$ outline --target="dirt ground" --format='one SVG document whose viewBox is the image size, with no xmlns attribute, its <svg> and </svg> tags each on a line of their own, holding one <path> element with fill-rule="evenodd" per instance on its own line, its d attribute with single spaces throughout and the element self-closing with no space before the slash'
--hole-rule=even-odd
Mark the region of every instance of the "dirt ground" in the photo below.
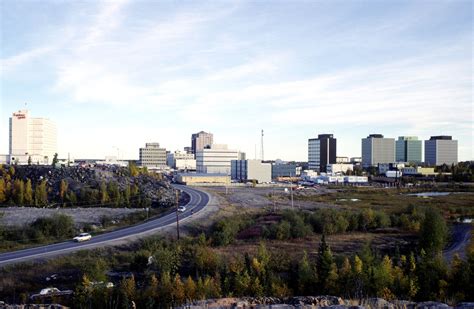
<svg viewBox="0 0 474 309">
<path fill-rule="evenodd" d="M 239 208 L 255 208 L 259 209 L 264 208 L 292 208 L 291 198 L 291 194 L 288 187 L 255 187 L 257 188 L 249 187 L 209 187 L 205 189 L 212 194 L 221 197 L 229 205 Z M 329 208 L 338 207 L 328 203 L 323 203 L 301 199 L 298 199 L 299 196 L 314 195 L 320 195 L 335 192 L 337 191 L 324 187 L 318 188 L 309 188 L 293 191 L 293 207 L 304 209 Z"/>
<path fill-rule="evenodd" d="M 41 217 L 49 217 L 55 214 L 65 214 L 72 217 L 77 226 L 82 226 L 85 224 L 99 224 L 102 217 L 105 216 L 111 218 L 111 220 L 116 220 L 134 212 L 145 211 L 142 209 L 118 208 L 45 208 L 23 207 L 8 207 L 0 209 L 0 225 L 7 226 L 21 226 L 28 224 Z"/>
</svg>

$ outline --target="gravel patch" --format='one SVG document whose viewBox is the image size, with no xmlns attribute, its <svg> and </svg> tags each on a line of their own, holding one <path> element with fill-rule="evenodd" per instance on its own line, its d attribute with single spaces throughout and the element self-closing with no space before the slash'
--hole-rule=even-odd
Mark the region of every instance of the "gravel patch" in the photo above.
<svg viewBox="0 0 474 309">
<path fill-rule="evenodd" d="M 7 207 L 0 209 L 0 225 L 12 227 L 15 226 L 23 226 L 32 222 L 41 217 L 50 217 L 56 214 L 65 214 L 72 217 L 76 226 L 80 227 L 86 224 L 99 224 L 102 217 L 105 216 L 114 220 L 122 218 L 127 215 L 135 212 L 144 211 L 144 209 L 138 208 L 57 208 L 44 208 L 22 207 Z"/>
</svg>

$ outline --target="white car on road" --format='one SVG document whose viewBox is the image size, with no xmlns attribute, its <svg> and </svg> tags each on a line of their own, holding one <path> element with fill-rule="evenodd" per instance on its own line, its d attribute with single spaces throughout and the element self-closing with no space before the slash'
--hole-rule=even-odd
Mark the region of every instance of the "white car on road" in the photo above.
<svg viewBox="0 0 474 309">
<path fill-rule="evenodd" d="M 76 242 L 78 242 L 87 241 L 91 239 L 93 237 L 88 233 L 82 233 L 72 239 Z"/>
<path fill-rule="evenodd" d="M 186 211 L 186 207 L 184 206 L 179 206 L 177 210 L 179 212 L 185 212 Z"/>
</svg>

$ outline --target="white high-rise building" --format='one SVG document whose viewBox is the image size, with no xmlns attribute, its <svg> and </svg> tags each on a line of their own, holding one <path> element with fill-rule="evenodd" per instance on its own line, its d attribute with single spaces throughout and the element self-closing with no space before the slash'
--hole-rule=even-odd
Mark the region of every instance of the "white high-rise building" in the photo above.
<svg viewBox="0 0 474 309">
<path fill-rule="evenodd" d="M 29 116 L 28 110 L 21 110 L 13 113 L 9 120 L 9 163 L 27 164 L 31 157 L 31 163 L 36 164 L 50 164 L 57 150 L 57 129 L 54 122 L 46 118 L 33 118 Z"/>
<path fill-rule="evenodd" d="M 202 149 L 196 152 L 196 171 L 199 173 L 214 173 L 230 175 L 231 173 L 231 160 L 238 160 L 242 158 L 242 156 L 240 152 L 236 150 L 232 150 L 228 149 L 227 145 L 221 144 L 214 144 L 209 148 Z"/>
</svg>

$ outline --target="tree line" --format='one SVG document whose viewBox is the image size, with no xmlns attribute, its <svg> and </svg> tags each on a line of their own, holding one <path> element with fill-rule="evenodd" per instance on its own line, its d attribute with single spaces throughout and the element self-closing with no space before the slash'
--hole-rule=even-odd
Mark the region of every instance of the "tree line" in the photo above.
<svg viewBox="0 0 474 309">
<path fill-rule="evenodd" d="M 152 308 L 176 306 L 195 300 L 224 297 L 263 296 L 270 296 L 283 298 L 296 295 L 336 295 L 348 299 L 357 299 L 369 297 L 381 297 L 388 300 L 403 299 L 418 301 L 431 300 L 448 301 L 460 301 L 472 299 L 471 292 L 474 288 L 474 249 L 469 249 L 467 262 L 456 256 L 449 265 L 443 259 L 439 251 L 426 251 L 412 252 L 393 256 L 381 255 L 367 245 L 359 252 L 353 255 L 334 256 L 323 235 L 315 254 L 304 253 L 300 259 L 292 259 L 283 253 L 267 249 L 267 244 L 263 240 L 255 253 L 235 254 L 229 256 L 211 246 L 211 241 L 204 236 L 195 238 L 184 239 L 174 243 L 164 240 L 150 242 L 129 258 L 129 268 L 134 271 L 126 276 L 113 288 L 107 288 L 103 285 L 97 285 L 97 280 L 106 280 L 105 272 L 110 266 L 101 261 L 102 266 L 85 269 L 75 291 L 75 304 L 80 308 L 98 307 L 103 308 L 129 308 L 133 302 L 138 308 Z M 150 264 L 150 255 L 154 262 Z"/>
<path fill-rule="evenodd" d="M 150 207 L 151 201 L 142 191 L 136 183 L 123 185 L 120 187 L 116 181 L 111 181 L 107 183 L 103 181 L 96 187 L 84 185 L 77 192 L 69 187 L 67 180 L 62 179 L 56 187 L 50 185 L 45 179 L 39 180 L 34 184 L 30 178 L 23 179 L 19 178 L 15 178 L 15 170 L 12 165 L 7 172 L 4 171 L 0 180 L 0 205 L 7 206 L 33 206 L 37 207 L 56 206 L 76 206 L 89 207 L 98 206 L 121 207 Z"/>
</svg>

